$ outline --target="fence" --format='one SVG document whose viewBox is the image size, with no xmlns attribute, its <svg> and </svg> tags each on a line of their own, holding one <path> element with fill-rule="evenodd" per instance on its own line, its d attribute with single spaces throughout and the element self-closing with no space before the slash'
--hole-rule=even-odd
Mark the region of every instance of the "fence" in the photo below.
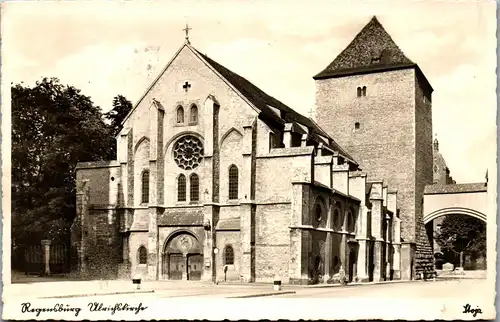
<svg viewBox="0 0 500 322">
<path fill-rule="evenodd" d="M 24 261 L 23 266 L 25 274 L 39 274 L 44 272 L 44 250 L 42 244 L 37 244 L 33 245 L 24 245 Z M 69 246 L 62 244 L 54 244 L 50 246 L 50 258 L 49 262 L 50 266 L 50 272 L 53 274 L 69 273 L 70 269 Z"/>
</svg>

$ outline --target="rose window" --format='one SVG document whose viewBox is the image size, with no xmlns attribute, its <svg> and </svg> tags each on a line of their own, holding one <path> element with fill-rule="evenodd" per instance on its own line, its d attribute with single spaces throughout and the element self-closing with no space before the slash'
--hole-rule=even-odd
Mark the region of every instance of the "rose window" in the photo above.
<svg viewBox="0 0 500 322">
<path fill-rule="evenodd" d="M 177 141 L 173 149 L 174 159 L 177 165 L 182 169 L 187 170 L 191 170 L 197 168 L 201 162 L 203 157 L 203 146 L 200 140 L 193 136 L 185 136 Z"/>
</svg>

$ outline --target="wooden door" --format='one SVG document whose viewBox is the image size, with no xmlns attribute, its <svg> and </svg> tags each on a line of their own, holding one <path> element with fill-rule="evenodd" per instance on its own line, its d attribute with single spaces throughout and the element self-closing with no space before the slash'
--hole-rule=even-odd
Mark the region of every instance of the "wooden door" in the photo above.
<svg viewBox="0 0 500 322">
<path fill-rule="evenodd" d="M 356 252 L 353 250 L 351 250 L 349 254 L 349 267 L 348 269 L 349 277 L 348 281 L 351 282 L 353 281 L 355 273 L 355 269 L 356 257 Z"/>
<path fill-rule="evenodd" d="M 185 265 L 184 258 L 182 254 L 170 254 L 169 257 L 169 279 L 176 280 L 182 280 L 182 273 L 186 271 Z"/>
<path fill-rule="evenodd" d="M 188 280 L 201 280 L 202 268 L 203 260 L 203 256 L 199 254 L 188 255 Z"/>
</svg>

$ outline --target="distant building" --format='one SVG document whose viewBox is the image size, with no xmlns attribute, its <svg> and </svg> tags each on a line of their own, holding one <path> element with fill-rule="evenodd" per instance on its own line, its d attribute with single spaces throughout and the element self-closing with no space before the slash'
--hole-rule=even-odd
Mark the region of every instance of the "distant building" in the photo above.
<svg viewBox="0 0 500 322">
<path fill-rule="evenodd" d="M 445 159 L 439 151 L 439 143 L 437 138 L 435 138 L 433 144 L 433 184 L 454 184 L 456 183 L 450 174 L 450 170 L 446 164 Z"/>
</svg>

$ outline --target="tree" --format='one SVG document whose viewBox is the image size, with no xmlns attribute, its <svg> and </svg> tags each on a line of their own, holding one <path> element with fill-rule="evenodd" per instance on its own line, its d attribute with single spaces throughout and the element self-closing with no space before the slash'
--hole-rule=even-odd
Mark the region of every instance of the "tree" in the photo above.
<svg viewBox="0 0 500 322">
<path fill-rule="evenodd" d="M 12 102 L 12 235 L 14 243 L 27 243 L 44 238 L 55 240 L 67 238 L 70 226 L 76 213 L 75 196 L 75 169 L 77 162 L 88 161 L 109 160 L 112 155 L 109 147 L 115 142 L 111 127 L 104 123 L 100 108 L 94 105 L 90 98 L 81 94 L 79 90 L 71 86 L 64 86 L 55 78 L 44 78 L 31 88 L 18 84 L 11 87 Z"/>
<path fill-rule="evenodd" d="M 439 231 L 436 237 L 436 241 L 441 247 L 444 252 L 451 252 L 455 254 L 465 253 L 477 256 L 486 256 L 486 224 L 481 220 L 465 215 L 458 214 L 454 215 L 446 216 L 443 220 Z"/>
<path fill-rule="evenodd" d="M 131 110 L 133 106 L 131 102 L 121 95 L 117 95 L 113 100 L 113 108 L 108 112 L 104 114 L 105 119 L 110 123 L 111 131 L 113 138 L 121 131 L 122 127 L 122 123 L 125 118 Z M 113 159 L 116 159 L 116 150 L 117 152 L 116 140 L 113 141 L 110 147 L 110 152 Z"/>
<path fill-rule="evenodd" d="M 122 128 L 121 124 L 127 115 L 131 110 L 133 106 L 131 102 L 122 95 L 117 95 L 113 100 L 113 108 L 108 112 L 103 115 L 109 121 L 111 126 L 113 130 L 113 136 L 116 136 L 120 132 Z"/>
</svg>

